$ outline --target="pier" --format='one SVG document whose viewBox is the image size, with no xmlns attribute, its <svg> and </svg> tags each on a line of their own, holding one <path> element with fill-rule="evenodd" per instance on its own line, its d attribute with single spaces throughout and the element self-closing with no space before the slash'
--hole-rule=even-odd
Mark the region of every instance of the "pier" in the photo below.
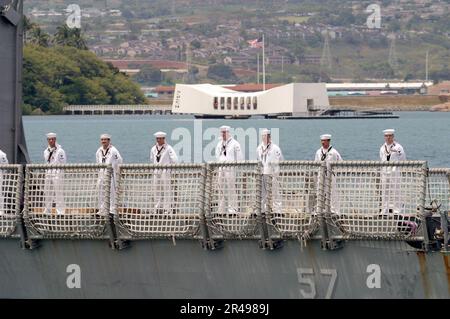
<svg viewBox="0 0 450 319">
<path fill-rule="evenodd" d="M 161 115 L 172 114 L 172 108 L 171 104 L 166 101 L 159 101 L 159 103 L 148 105 L 69 105 L 64 107 L 63 110 L 64 114 L 73 115 L 110 115 L 139 114 L 157 114 Z"/>
</svg>

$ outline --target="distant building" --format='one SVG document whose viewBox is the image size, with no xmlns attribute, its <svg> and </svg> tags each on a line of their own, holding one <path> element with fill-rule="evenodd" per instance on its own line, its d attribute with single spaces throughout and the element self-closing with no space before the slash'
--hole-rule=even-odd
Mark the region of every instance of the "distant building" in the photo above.
<svg viewBox="0 0 450 319">
<path fill-rule="evenodd" d="M 230 85 L 226 87 L 235 91 L 244 92 L 256 92 L 263 91 L 263 84 L 249 83 L 245 83 L 247 84 Z M 284 84 L 271 83 L 267 83 L 266 86 L 266 90 L 274 88 L 279 86 L 283 86 Z"/>
<path fill-rule="evenodd" d="M 395 82 L 373 83 L 324 83 L 329 96 L 346 96 L 377 95 L 400 94 L 418 94 L 447 95 L 450 90 L 450 81 L 445 81 L 434 86 L 432 82 Z M 244 93 L 254 93 L 263 91 L 263 84 L 251 83 L 245 83 L 243 84 L 232 84 L 218 86 L 234 91 Z M 156 92 L 161 96 L 167 98 L 172 98 L 175 90 L 175 86 L 158 86 L 151 92 Z M 286 85 L 281 83 L 266 83 L 266 90 L 268 90 Z"/>
<path fill-rule="evenodd" d="M 287 65 L 292 64 L 292 62 L 290 58 L 286 56 L 280 55 L 271 55 L 273 56 L 269 56 L 265 59 L 267 59 L 267 64 L 274 65 Z"/>
<path fill-rule="evenodd" d="M 431 95 L 450 95 L 450 81 L 442 81 L 444 82 L 439 83 L 428 88 L 428 94 Z"/>
<path fill-rule="evenodd" d="M 317 55 L 303 55 L 299 60 L 299 64 L 305 64 L 320 65 L 321 60 L 321 56 Z"/>
<path fill-rule="evenodd" d="M 174 93 L 175 87 L 173 86 L 158 86 L 152 90 L 152 91 L 158 95 L 158 97 L 165 98 L 172 98 Z"/>
<path fill-rule="evenodd" d="M 426 94 L 428 89 L 433 83 L 431 82 L 380 82 L 376 83 L 327 83 L 326 86 L 329 93 L 338 92 L 349 91 L 353 93 L 360 92 L 365 92 L 362 95 L 371 95 L 370 92 L 378 92 L 381 94 L 388 94 L 388 92 L 398 94 Z M 352 94 L 355 95 L 360 95 L 362 94 Z"/>
<path fill-rule="evenodd" d="M 176 84 L 172 107 L 172 113 L 185 114 L 193 114 L 199 117 L 247 117 L 253 115 L 306 115 L 304 116 L 315 114 L 319 111 L 329 108 L 329 102 L 326 90 L 325 84 L 321 83 L 292 83 L 269 89 L 265 91 L 253 92 L 239 92 L 223 86 L 207 84 L 190 85 Z"/>
<path fill-rule="evenodd" d="M 246 64 L 244 65 L 255 63 L 256 59 L 256 57 L 244 55 L 237 55 L 229 57 L 231 61 L 229 62 L 232 64 L 239 65 Z"/>
</svg>

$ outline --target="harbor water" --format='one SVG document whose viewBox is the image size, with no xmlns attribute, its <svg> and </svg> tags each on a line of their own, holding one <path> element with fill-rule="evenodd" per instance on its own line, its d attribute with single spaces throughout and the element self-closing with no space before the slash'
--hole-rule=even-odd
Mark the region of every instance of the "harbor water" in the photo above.
<svg viewBox="0 0 450 319">
<path fill-rule="evenodd" d="M 133 115 L 95 116 L 24 116 L 23 120 L 29 154 L 33 163 L 43 162 L 43 150 L 46 145 L 45 134 L 51 131 L 58 134 L 58 141 L 66 151 L 69 163 L 87 163 L 95 161 L 95 153 L 99 145 L 99 134 L 106 132 L 112 134 L 112 142 L 120 151 L 126 163 L 149 163 L 149 151 L 154 142 L 153 132 L 162 131 L 168 132 L 168 142 L 174 146 L 183 162 L 199 162 L 212 160 L 215 146 L 218 140 L 218 128 L 222 125 L 230 125 L 238 136 L 245 151 L 247 160 L 255 158 L 254 149 L 259 140 L 254 140 L 261 128 L 272 128 L 275 142 L 279 143 L 286 160 L 312 160 L 316 150 L 320 147 L 319 134 L 328 133 L 333 135 L 332 143 L 345 160 L 378 160 L 380 146 L 383 142 L 382 129 L 395 128 L 397 141 L 402 144 L 409 160 L 427 160 L 430 167 L 450 167 L 450 113 L 414 112 L 398 112 L 400 119 L 365 119 L 285 120 L 254 118 L 243 120 L 196 120 L 191 116 Z"/>
</svg>

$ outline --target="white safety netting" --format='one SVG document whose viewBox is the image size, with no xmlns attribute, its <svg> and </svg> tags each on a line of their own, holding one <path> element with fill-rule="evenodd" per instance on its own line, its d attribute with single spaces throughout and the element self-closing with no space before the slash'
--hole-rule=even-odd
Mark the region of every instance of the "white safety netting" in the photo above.
<svg viewBox="0 0 450 319">
<path fill-rule="evenodd" d="M 274 230 L 284 236 L 304 237 L 308 237 L 317 230 L 318 222 L 319 198 L 319 182 L 321 174 L 321 164 L 316 162 L 285 161 L 278 164 L 273 171 L 273 175 L 263 175 L 262 184 L 262 208 L 266 213 L 268 225 L 273 226 Z"/>
<path fill-rule="evenodd" d="M 162 237 L 178 237 L 195 236 L 199 231 L 200 215 L 203 211 L 205 199 L 205 166 L 201 164 L 150 165 L 121 165 L 118 183 L 118 195 L 116 207 L 119 228 L 124 236 L 130 236 L 139 238 Z"/>
<path fill-rule="evenodd" d="M 259 166 L 258 162 L 239 162 L 237 163 L 210 163 L 208 171 L 208 205 L 206 213 L 209 228 L 213 235 L 217 234 L 226 236 L 237 237 L 250 237 L 257 236 L 258 230 L 257 216 L 260 212 L 261 206 L 260 196 L 261 188 L 261 178 Z"/>
<path fill-rule="evenodd" d="M 436 200 L 442 211 L 446 211 L 450 210 L 450 169 L 430 169 L 428 174 L 427 187 L 427 200 L 426 204 L 429 205 L 431 201 Z"/>
<path fill-rule="evenodd" d="M 411 238 L 421 236 L 421 213 L 425 195 L 426 169 L 423 162 L 399 162 L 395 163 L 367 162 L 336 162 L 330 164 L 331 172 L 326 177 L 325 195 L 326 199 L 325 211 L 334 225 L 338 227 L 342 235 L 349 237 L 395 239 Z"/>
<path fill-rule="evenodd" d="M 111 169 L 104 165 L 78 165 L 69 164 L 56 166 L 38 165 L 27 165 L 26 170 L 24 218 L 28 229 L 34 236 L 72 238 L 94 238 L 102 236 L 104 232 L 109 211 L 109 204 Z"/>
<path fill-rule="evenodd" d="M 11 235 L 15 230 L 18 216 L 20 213 L 20 203 L 22 190 L 21 188 L 23 176 L 22 175 L 22 169 L 20 165 L 0 165 L 0 237 L 6 237 Z"/>
</svg>

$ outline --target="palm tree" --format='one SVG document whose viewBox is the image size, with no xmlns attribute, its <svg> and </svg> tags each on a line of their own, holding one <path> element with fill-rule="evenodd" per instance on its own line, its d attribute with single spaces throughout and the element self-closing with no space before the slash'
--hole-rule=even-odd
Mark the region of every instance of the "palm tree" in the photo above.
<svg viewBox="0 0 450 319">
<path fill-rule="evenodd" d="M 70 38 L 70 29 L 65 23 L 64 25 L 57 27 L 57 30 L 53 38 L 53 42 L 59 45 L 66 45 Z"/>
<path fill-rule="evenodd" d="M 44 33 L 40 27 L 33 27 L 35 28 L 31 29 L 29 41 L 29 43 L 35 44 L 40 46 L 47 47 L 49 46 L 49 41 L 50 37 L 45 31 Z"/>
<path fill-rule="evenodd" d="M 79 49 L 86 50 L 88 49 L 84 38 L 79 28 L 70 28 L 65 24 L 58 27 L 53 39 L 53 42 L 58 45 L 65 46 L 70 46 L 75 47 Z"/>
<path fill-rule="evenodd" d="M 27 16 L 24 15 L 23 25 L 23 29 L 24 39 L 25 43 L 28 43 L 30 39 L 30 31 L 37 27 L 37 24 L 36 24 L 30 20 Z"/>
</svg>

